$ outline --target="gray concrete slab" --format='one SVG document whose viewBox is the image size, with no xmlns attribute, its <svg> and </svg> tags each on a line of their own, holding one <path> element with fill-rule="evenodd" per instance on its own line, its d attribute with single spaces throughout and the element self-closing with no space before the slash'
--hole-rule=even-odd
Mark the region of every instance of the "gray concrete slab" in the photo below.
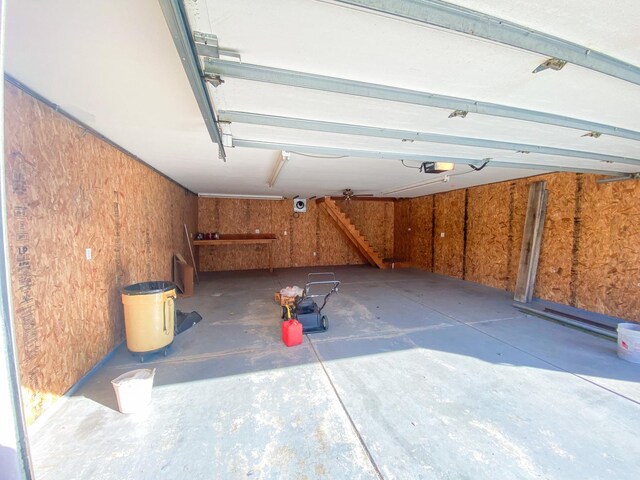
<svg viewBox="0 0 640 480">
<path fill-rule="evenodd" d="M 635 478 L 637 473 L 629 469 L 638 463 L 640 445 L 620 442 L 621 437 L 631 439 L 640 428 L 640 406 L 552 367 L 530 355 L 467 327 L 461 326 L 416 332 L 394 339 L 358 339 L 323 343 L 316 346 L 341 397 L 385 478 L 556 478 L 569 479 L 598 478 Z"/>
<path fill-rule="evenodd" d="M 156 365 L 157 370 L 152 402 L 144 414 L 120 415 L 109 380 L 121 373 L 119 369 L 105 368 L 90 380 L 39 433 L 33 442 L 37 478 L 145 479 L 292 478 L 375 478 L 374 472 L 342 408 L 309 348 L 283 349 L 278 352 L 224 356 L 220 358 Z"/>
<path fill-rule="evenodd" d="M 612 341 L 549 321 L 540 321 L 535 317 L 527 317 L 509 322 L 491 322 L 475 325 L 476 328 L 518 348 L 524 348 L 528 352 L 558 367 L 632 399 L 640 404 L 640 366 L 617 358 L 617 343 Z"/>
<path fill-rule="evenodd" d="M 71 396 L 29 430 L 37 478 L 155 479 L 318 478 L 505 478 L 636 478 L 640 463 L 640 447 L 636 439 L 640 430 L 639 367 L 618 360 L 611 342 L 533 317 L 526 317 L 512 307 L 509 293 L 412 269 L 383 271 L 361 266 L 329 268 L 342 283 L 340 294 L 330 299 L 326 311 L 330 318 L 330 331 L 307 336 L 301 346 L 287 349 L 280 340 L 280 307 L 273 302 L 273 291 L 290 284 L 303 284 L 310 269 L 205 274 L 193 297 L 180 299 L 177 306 L 184 311 L 198 310 L 204 320 L 176 338 L 168 357 L 153 356 L 143 366 L 157 369 L 152 402 L 145 414 L 120 415 L 110 381 L 125 371 L 141 367 L 123 346 Z"/>
<path fill-rule="evenodd" d="M 513 298 L 511 294 L 505 291 L 494 289 L 474 283 L 428 273 L 423 273 L 422 278 L 413 279 L 409 282 L 401 282 L 387 283 L 388 287 L 407 297 L 416 301 L 427 307 L 445 314 L 461 322 L 470 323 L 487 320 L 523 317 L 526 315 L 512 306 Z"/>
</svg>

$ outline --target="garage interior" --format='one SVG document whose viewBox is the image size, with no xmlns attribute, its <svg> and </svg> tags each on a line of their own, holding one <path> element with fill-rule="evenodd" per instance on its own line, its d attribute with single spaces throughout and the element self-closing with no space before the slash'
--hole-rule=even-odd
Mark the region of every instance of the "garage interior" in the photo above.
<svg viewBox="0 0 640 480">
<path fill-rule="evenodd" d="M 637 2 L 460 0 L 277 0 L 266 2 L 216 0 L 62 1 L 10 0 L 2 3 L 4 89 L 3 234 L 6 281 L 3 287 L 2 406 L 13 429 L 0 436 L 0 465 L 8 478 L 198 478 L 636 478 L 640 460 L 640 367 L 617 356 L 617 325 L 640 323 L 640 35 Z M 198 311 L 203 320 L 174 339 L 167 355 L 152 354 L 142 363 L 127 348 L 121 289 L 140 282 L 173 279 L 176 254 L 194 268 L 194 291 L 175 300 L 181 312 Z M 304 282 L 314 272 L 333 272 L 341 287 L 327 302 L 328 330 L 304 335 L 302 345 L 287 348 L 281 340 L 282 308 L 273 293 Z M 156 368 L 151 402 L 143 413 L 120 414 L 111 380 L 136 368 Z M 198 240 L 197 234 L 215 234 L 219 240 Z"/>
</svg>

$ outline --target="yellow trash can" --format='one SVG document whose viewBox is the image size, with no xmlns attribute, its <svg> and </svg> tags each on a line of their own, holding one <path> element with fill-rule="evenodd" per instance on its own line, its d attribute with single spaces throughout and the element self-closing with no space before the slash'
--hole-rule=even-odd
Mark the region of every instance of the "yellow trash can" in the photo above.
<svg viewBox="0 0 640 480">
<path fill-rule="evenodd" d="M 127 347 L 132 353 L 140 356 L 140 361 L 144 362 L 144 354 L 161 351 L 166 355 L 169 347 L 174 339 L 175 305 L 176 291 L 174 283 L 165 281 L 154 281 L 134 284 L 122 289 L 122 301 L 124 308 L 125 327 Z"/>
</svg>

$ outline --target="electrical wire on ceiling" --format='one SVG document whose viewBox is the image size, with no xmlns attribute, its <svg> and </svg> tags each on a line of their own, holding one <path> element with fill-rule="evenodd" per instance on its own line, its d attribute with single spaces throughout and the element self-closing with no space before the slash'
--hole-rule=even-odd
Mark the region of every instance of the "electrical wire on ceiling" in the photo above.
<svg viewBox="0 0 640 480">
<path fill-rule="evenodd" d="M 318 155 L 306 154 L 294 151 L 291 151 L 291 153 L 294 153 L 301 156 L 313 158 L 330 159 L 336 159 L 345 158 L 349 157 L 347 155 L 339 156 L 326 156 Z"/>
<path fill-rule="evenodd" d="M 415 185 L 411 185 L 404 187 L 402 187 L 382 193 L 383 196 L 388 195 L 393 193 L 397 193 L 415 189 L 422 188 L 444 182 L 444 183 L 449 182 L 451 177 L 457 177 L 477 172 L 473 169 L 470 170 L 453 174 L 446 173 L 443 177 L 438 177 L 431 181 L 424 183 L 420 183 Z M 407 167 L 415 169 L 421 167 L 411 167 Z"/>
<path fill-rule="evenodd" d="M 473 168 L 472 169 L 465 172 L 462 172 L 454 174 L 449 174 L 448 177 L 455 177 L 465 175 L 471 173 L 473 173 L 484 167 L 484 166 L 480 168 L 475 167 L 472 165 L 468 165 Z"/>
<path fill-rule="evenodd" d="M 467 164 L 472 170 L 458 174 L 449 174 L 450 177 L 461 175 L 466 173 L 470 173 L 474 171 L 480 171 L 486 167 L 490 162 L 491 159 L 485 159 L 484 163 L 478 167 L 472 164 Z M 415 166 L 407 165 L 402 159 L 401 161 L 402 165 L 407 168 L 413 169 L 417 169 L 421 172 L 427 173 L 428 171 L 427 166 L 433 162 L 422 162 L 419 166 Z"/>
<path fill-rule="evenodd" d="M 470 167 L 475 171 L 479 171 L 483 169 L 487 166 L 490 161 L 490 159 L 485 159 L 485 162 L 479 167 L 474 166 L 476 165 L 468 164 L 469 168 Z"/>
<path fill-rule="evenodd" d="M 418 166 L 413 166 L 405 164 L 404 160 L 401 160 L 402 165 L 407 168 L 416 169 L 422 169 L 422 165 Z"/>
</svg>

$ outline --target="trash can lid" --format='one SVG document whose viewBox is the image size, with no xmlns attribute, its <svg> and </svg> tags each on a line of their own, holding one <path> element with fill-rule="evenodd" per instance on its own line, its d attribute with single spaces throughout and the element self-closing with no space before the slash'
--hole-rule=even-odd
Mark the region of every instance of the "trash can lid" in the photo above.
<svg viewBox="0 0 640 480">
<path fill-rule="evenodd" d="M 169 291 L 176 288 L 175 284 L 171 282 L 167 281 L 151 281 L 149 282 L 143 282 L 134 284 L 127 286 L 122 289 L 122 293 L 126 295 L 140 295 L 155 294 L 163 292 Z"/>
</svg>

